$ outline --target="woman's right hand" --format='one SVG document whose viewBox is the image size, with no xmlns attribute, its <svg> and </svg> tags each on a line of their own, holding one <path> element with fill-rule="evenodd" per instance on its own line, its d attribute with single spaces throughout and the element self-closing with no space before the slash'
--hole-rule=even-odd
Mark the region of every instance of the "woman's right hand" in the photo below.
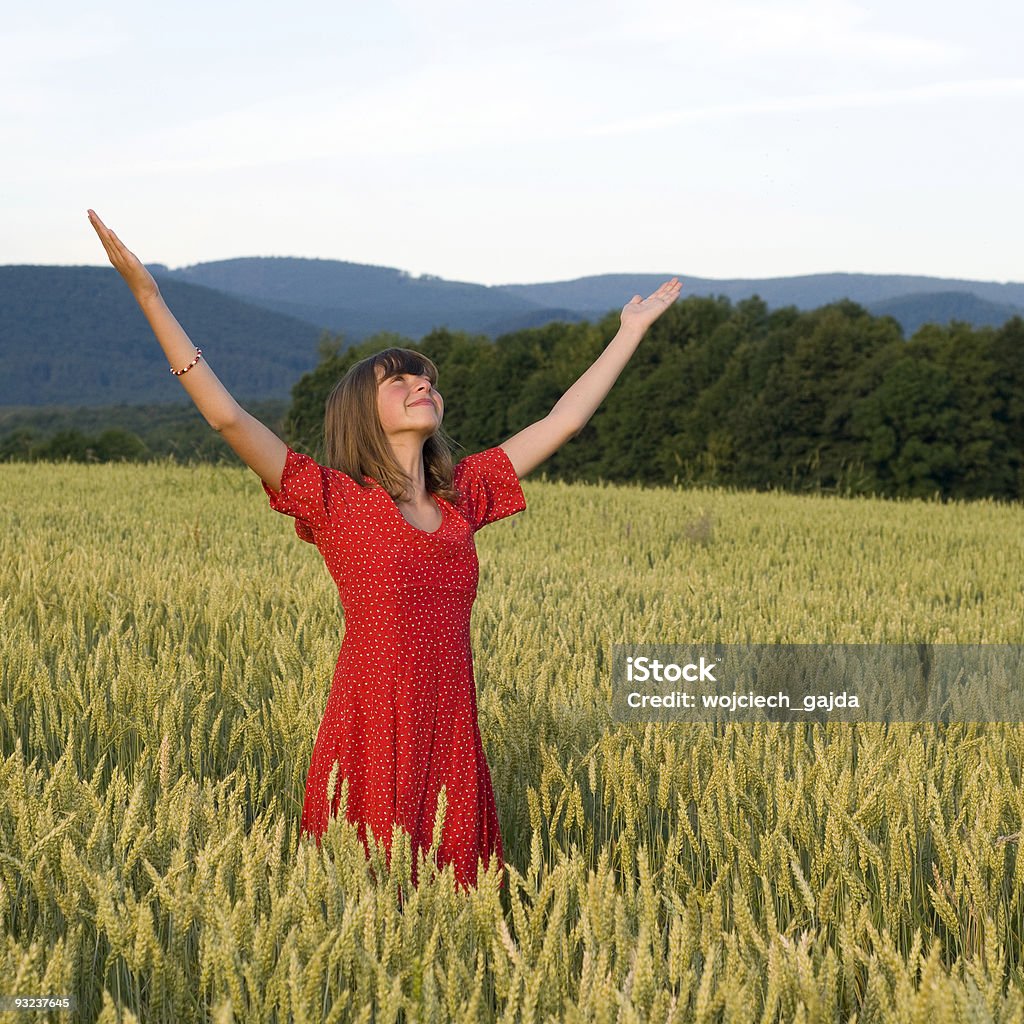
<svg viewBox="0 0 1024 1024">
<path fill-rule="evenodd" d="M 115 233 L 106 226 L 95 212 L 91 208 L 88 212 L 89 220 L 100 239 L 113 266 L 122 276 L 138 302 L 158 296 L 159 289 L 153 277 L 141 262 L 120 240 Z"/>
</svg>

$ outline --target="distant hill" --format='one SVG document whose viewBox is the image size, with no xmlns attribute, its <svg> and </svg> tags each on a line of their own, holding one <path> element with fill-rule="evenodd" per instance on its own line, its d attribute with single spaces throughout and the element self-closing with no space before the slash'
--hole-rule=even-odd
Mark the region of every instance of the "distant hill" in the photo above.
<svg viewBox="0 0 1024 1024">
<path fill-rule="evenodd" d="M 969 293 L 955 291 L 903 296 L 869 304 L 867 308 L 875 315 L 891 316 L 899 322 L 907 336 L 911 336 L 925 323 L 946 324 L 954 320 L 965 322 L 975 326 L 1000 326 L 1015 316 L 1024 316 L 1024 308 L 990 302 Z"/>
<path fill-rule="evenodd" d="M 494 336 L 557 320 L 597 319 L 624 304 L 635 293 L 647 294 L 673 274 L 608 274 L 541 284 L 486 286 L 445 280 L 428 274 L 415 278 L 400 270 L 338 261 L 272 257 L 256 257 L 198 264 L 172 271 L 162 267 L 162 274 L 228 292 L 256 304 L 343 334 L 352 342 L 384 329 L 417 339 L 439 325 Z M 910 333 L 923 322 L 948 322 L 947 310 L 955 309 L 954 317 L 979 325 L 1003 321 L 1024 308 L 1024 285 L 911 276 L 834 273 L 781 278 L 716 280 L 681 275 L 685 295 L 724 296 L 735 302 L 758 294 L 771 308 L 793 305 L 801 309 L 812 309 L 846 298 L 872 308 L 880 303 L 898 301 L 894 315 Z M 960 302 L 950 300 L 953 293 L 966 297 Z"/>
<path fill-rule="evenodd" d="M 318 362 L 318 340 L 325 327 L 351 343 L 381 331 L 391 331 L 416 341 L 438 325 L 494 337 L 557 320 L 598 319 L 620 308 L 635 293 L 647 294 L 671 274 L 611 274 L 553 283 L 493 286 L 447 281 L 426 274 L 415 278 L 400 270 L 329 260 L 256 257 L 205 263 L 175 270 L 156 264 L 150 265 L 170 306 L 231 392 L 241 399 L 286 398 L 298 377 Z M 0 406 L 89 405 L 189 400 L 166 372 L 166 364 L 145 320 L 116 272 L 108 267 L 0 266 L 0 352 L 5 372 L 0 378 Z M 923 323 L 963 320 L 974 325 L 998 324 L 1024 311 L 1024 285 L 891 275 L 823 274 L 789 278 L 718 280 L 682 276 L 685 295 L 725 296 L 734 302 L 758 294 L 771 308 L 792 305 L 809 310 L 847 297 L 876 313 L 894 316 L 909 335 Z"/>
<path fill-rule="evenodd" d="M 541 304 L 499 288 L 445 280 L 427 274 L 417 278 L 396 269 L 329 260 L 271 257 L 235 259 L 206 263 L 164 272 L 164 276 L 213 288 L 342 334 L 354 342 L 384 329 L 417 339 L 439 326 L 493 335 L 517 329 L 528 321 L 547 323 L 573 311 L 559 308 L 544 309 Z"/>
<path fill-rule="evenodd" d="M 106 405 L 120 402 L 189 401 L 180 384 L 169 375 L 167 363 L 142 313 L 118 274 L 111 268 L 86 267 L 0 266 L 0 353 L 5 371 L 0 376 L 0 405 Z M 286 398 L 297 377 L 317 364 L 320 333 L 314 326 L 204 287 L 164 278 L 159 285 L 171 309 L 233 395 L 254 398 Z"/>
<path fill-rule="evenodd" d="M 760 279 L 704 279 L 680 274 L 685 295 L 724 296 L 735 302 L 758 294 L 771 308 L 792 305 L 810 310 L 845 298 L 866 305 L 908 296 L 942 295 L 953 292 L 969 294 L 990 303 L 1024 308 L 1024 283 L 999 283 L 913 276 L 830 273 L 804 276 Z M 561 306 L 580 311 L 606 310 L 623 305 L 635 292 L 648 293 L 673 274 L 608 274 L 561 282 L 529 285 L 503 285 L 501 289 L 541 305 Z"/>
</svg>

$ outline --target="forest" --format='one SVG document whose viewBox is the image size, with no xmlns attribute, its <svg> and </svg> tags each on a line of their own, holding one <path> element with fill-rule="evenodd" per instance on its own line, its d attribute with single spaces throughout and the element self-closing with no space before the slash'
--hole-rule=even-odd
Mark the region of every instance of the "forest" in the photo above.
<svg viewBox="0 0 1024 1024">
<path fill-rule="evenodd" d="M 770 310 L 763 300 L 691 297 L 679 302 L 652 327 L 604 402 L 581 433 L 542 467 L 548 479 L 637 483 L 652 486 L 694 485 L 904 497 L 1024 499 L 1024 319 L 1017 316 L 999 327 L 975 327 L 963 322 L 923 325 L 907 340 L 898 321 L 846 300 L 804 312 L 792 306 Z M 295 382 L 289 402 L 246 404 L 297 449 L 320 456 L 324 400 L 334 383 L 354 361 L 391 344 L 414 348 L 435 361 L 446 406 L 444 430 L 457 446 L 456 457 L 497 444 L 545 414 L 606 346 L 618 327 L 617 312 L 595 321 L 556 322 L 491 338 L 447 329 L 434 330 L 417 341 L 384 331 L 348 347 L 342 335 L 323 334 L 318 365 Z M 234 455 L 189 404 L 148 407 L 81 410 L 10 410 L 0 416 L 0 460 L 140 461 L 170 457 L 180 461 L 234 459 Z"/>
</svg>

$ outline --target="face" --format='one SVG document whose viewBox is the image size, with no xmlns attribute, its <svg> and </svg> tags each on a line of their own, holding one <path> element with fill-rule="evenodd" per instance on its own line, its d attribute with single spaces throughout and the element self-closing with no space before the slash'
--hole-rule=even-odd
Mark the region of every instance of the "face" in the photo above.
<svg viewBox="0 0 1024 1024">
<path fill-rule="evenodd" d="M 434 433 L 441 424 L 444 408 L 443 400 L 426 375 L 404 373 L 382 380 L 382 370 L 378 369 L 377 407 L 382 426 L 386 435 L 391 435 L 409 432 L 428 437 Z"/>
</svg>

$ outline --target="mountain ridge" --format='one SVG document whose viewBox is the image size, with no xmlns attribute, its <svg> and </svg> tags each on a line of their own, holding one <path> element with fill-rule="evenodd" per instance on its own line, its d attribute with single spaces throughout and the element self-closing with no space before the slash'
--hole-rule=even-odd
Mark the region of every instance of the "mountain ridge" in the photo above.
<svg viewBox="0 0 1024 1024">
<path fill-rule="evenodd" d="M 673 274 L 609 274 L 531 285 L 479 285 L 370 265 L 292 257 L 247 257 L 195 265 L 175 271 L 159 263 L 149 264 L 172 309 L 192 338 L 203 347 L 229 390 L 253 398 L 284 398 L 298 377 L 318 363 L 318 343 L 325 329 L 342 335 L 346 344 L 386 330 L 416 341 L 437 327 L 494 337 L 556 321 L 598 320 L 616 313 L 636 292 L 647 293 Z M 109 266 L 0 265 L 0 353 L 7 371 L 0 381 L 0 406 L 65 404 L 102 405 L 126 401 L 167 401 L 185 397 L 169 386 L 159 349 L 142 314 L 115 271 Z M 1015 316 L 1024 316 L 1024 284 L 968 281 L 917 276 L 830 273 L 787 278 L 717 280 L 682 276 L 685 295 L 723 295 L 734 303 L 758 294 L 770 308 L 793 305 L 806 310 L 847 298 L 876 314 L 894 316 L 908 336 L 925 323 L 957 319 L 975 325 L 998 325 Z M 899 289 L 913 285 L 922 290 L 908 293 Z"/>
<path fill-rule="evenodd" d="M 957 278 L 834 272 L 787 277 L 716 279 L 668 273 L 652 274 L 609 273 L 535 284 L 485 285 L 446 280 L 428 273 L 417 277 L 399 269 L 334 260 L 293 257 L 242 257 L 189 265 L 165 274 L 201 283 L 358 340 L 377 330 L 388 330 L 416 338 L 441 325 L 496 336 L 524 325 L 538 325 L 554 319 L 598 319 L 621 307 L 635 293 L 647 294 L 671 276 L 681 277 L 685 295 L 724 296 L 735 302 L 758 294 L 770 307 L 794 305 L 803 310 L 846 299 L 868 306 L 916 296 L 906 307 L 909 311 L 904 328 L 910 333 L 929 318 L 925 296 L 962 293 L 1005 310 L 961 302 L 960 306 L 977 314 L 979 326 L 1024 313 L 1024 283 L 979 281 Z M 328 301 L 331 294 L 346 295 L 345 302 Z M 353 304 L 354 294 L 364 301 Z"/>
</svg>

